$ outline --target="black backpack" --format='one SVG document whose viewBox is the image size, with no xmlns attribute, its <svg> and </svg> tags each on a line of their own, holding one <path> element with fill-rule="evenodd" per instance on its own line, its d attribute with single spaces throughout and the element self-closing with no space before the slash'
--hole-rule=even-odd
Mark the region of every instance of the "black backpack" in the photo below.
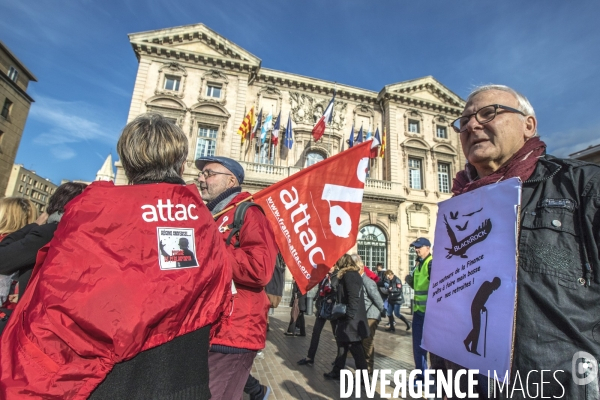
<svg viewBox="0 0 600 400">
<path fill-rule="evenodd" d="M 285 281 L 285 270 L 286 266 L 280 253 L 278 253 L 275 268 L 271 279 L 265 287 L 265 293 L 281 297 L 283 293 Z M 238 239 L 234 245 L 235 247 L 239 247 L 239 233 L 244 221 L 246 212 L 249 208 L 254 206 L 259 208 L 264 215 L 263 209 L 257 204 L 249 201 L 238 204 L 234 213 L 233 223 L 227 226 L 231 231 L 225 243 L 229 245 L 233 237 L 237 236 Z"/>
</svg>

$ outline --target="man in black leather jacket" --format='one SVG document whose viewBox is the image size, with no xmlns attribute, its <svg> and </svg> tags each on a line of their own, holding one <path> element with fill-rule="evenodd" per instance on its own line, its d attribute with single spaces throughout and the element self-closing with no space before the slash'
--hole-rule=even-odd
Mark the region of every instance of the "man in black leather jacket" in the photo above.
<svg viewBox="0 0 600 400">
<path fill-rule="evenodd" d="M 539 396 L 578 400 L 599 399 L 597 363 L 600 359 L 600 262 L 599 257 L 600 235 L 600 166 L 569 159 L 561 159 L 545 154 L 545 145 L 537 135 L 537 122 L 534 111 L 527 99 L 512 89 L 502 85 L 488 85 L 476 89 L 468 98 L 462 117 L 453 122 L 453 127 L 460 135 L 461 144 L 468 162 L 465 170 L 458 173 L 454 181 L 453 194 L 458 195 L 482 186 L 512 177 L 518 177 L 523 181 L 518 248 L 517 304 L 511 386 L 500 394 L 497 387 L 495 398 L 535 398 Z M 521 382 L 523 389 L 511 390 Z"/>
</svg>

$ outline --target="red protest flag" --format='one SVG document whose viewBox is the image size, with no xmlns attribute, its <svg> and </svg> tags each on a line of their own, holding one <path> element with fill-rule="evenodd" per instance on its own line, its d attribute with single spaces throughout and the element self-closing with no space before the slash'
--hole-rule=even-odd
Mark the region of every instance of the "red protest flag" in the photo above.
<svg viewBox="0 0 600 400">
<path fill-rule="evenodd" d="M 311 166 L 253 195 L 254 201 L 262 206 L 275 233 L 277 244 L 286 263 L 303 294 L 318 284 L 338 259 L 356 244 L 364 187 L 371 149 L 371 140 L 352 148 Z"/>
</svg>

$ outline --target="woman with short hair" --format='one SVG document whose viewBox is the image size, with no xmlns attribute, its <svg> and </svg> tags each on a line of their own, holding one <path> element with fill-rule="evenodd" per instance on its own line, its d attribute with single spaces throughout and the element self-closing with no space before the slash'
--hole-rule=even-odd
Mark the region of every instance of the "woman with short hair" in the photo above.
<svg viewBox="0 0 600 400">
<path fill-rule="evenodd" d="M 24 397 L 74 399 L 209 399 L 208 374 L 208 350 L 211 327 L 231 305 L 231 268 L 222 238 L 196 187 L 185 183 L 181 177 L 188 152 L 187 138 L 181 129 L 159 114 L 143 114 L 125 127 L 117 145 L 117 150 L 130 185 L 116 186 L 111 182 L 94 182 L 79 196 L 70 203 L 49 246 L 40 251 L 29 289 L 20 301 L 0 340 L 0 398 Z M 188 239 L 188 247 L 195 257 L 183 251 L 179 245 L 181 238 Z"/>
</svg>

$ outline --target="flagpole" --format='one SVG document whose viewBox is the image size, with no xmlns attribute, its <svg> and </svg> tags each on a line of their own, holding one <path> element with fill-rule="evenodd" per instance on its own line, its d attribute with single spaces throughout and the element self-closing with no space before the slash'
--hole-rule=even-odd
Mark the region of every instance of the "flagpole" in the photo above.
<svg viewBox="0 0 600 400">
<path fill-rule="evenodd" d="M 329 137 L 330 145 L 330 156 L 333 156 L 333 144 L 332 139 L 333 123 L 332 123 L 330 129 Z M 333 90 L 335 95 L 336 91 L 337 82 L 334 82 L 334 88 Z M 332 109 L 332 119 L 335 107 L 335 101 L 334 101 Z"/>
<path fill-rule="evenodd" d="M 249 201 L 253 199 L 253 196 L 249 196 L 243 200 L 226 208 L 223 210 L 213 215 L 213 217 L 215 220 L 219 218 L 218 217 L 232 209 L 236 207 L 240 204 L 244 202 Z"/>
<path fill-rule="evenodd" d="M 239 155 L 239 159 L 245 161 L 242 156 L 243 156 L 243 149 L 245 141 L 245 132 L 241 138 L 240 148 Z M 243 115 L 245 120 L 247 113 L 247 106 L 245 106 Z"/>
</svg>

